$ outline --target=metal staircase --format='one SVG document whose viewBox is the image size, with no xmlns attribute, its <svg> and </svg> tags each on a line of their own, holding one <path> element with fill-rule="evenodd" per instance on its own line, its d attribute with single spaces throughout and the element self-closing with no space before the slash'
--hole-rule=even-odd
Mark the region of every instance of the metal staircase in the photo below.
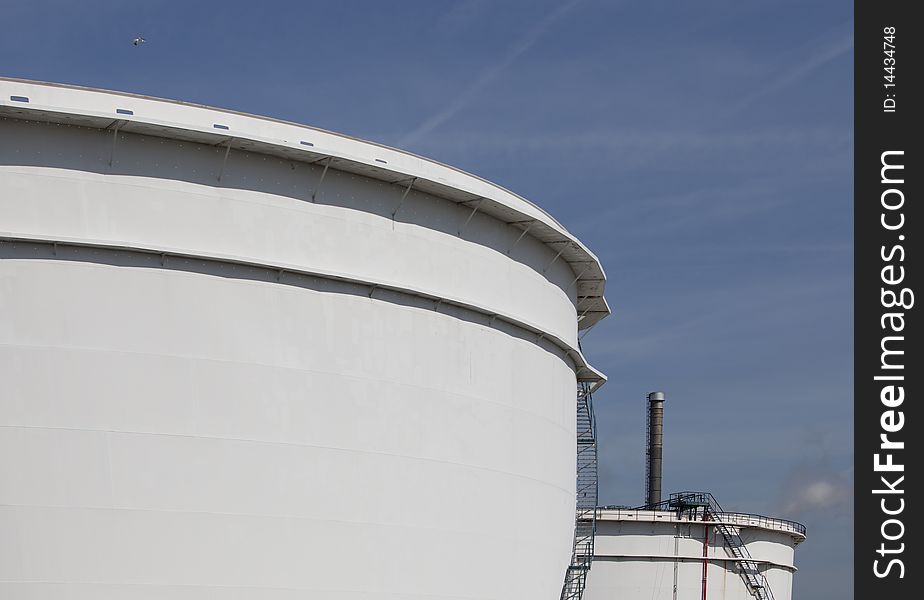
<svg viewBox="0 0 924 600">
<path fill-rule="evenodd" d="M 587 573 L 591 567 L 594 553 L 594 538 L 596 526 L 596 510 L 598 498 L 596 430 L 590 385 L 582 382 L 577 389 L 577 413 L 576 498 L 575 532 L 571 562 L 566 572 L 560 600 L 581 600 L 586 585 Z"/>
<path fill-rule="evenodd" d="M 740 527 L 724 521 L 725 512 L 710 493 L 696 492 L 682 492 L 671 494 L 668 504 L 669 508 L 675 508 L 680 511 L 689 510 L 695 512 L 700 508 L 703 512 L 705 517 L 714 522 L 715 528 L 723 537 L 724 545 L 735 559 L 740 574 L 751 594 L 759 600 L 775 600 L 766 577 L 759 569 L 758 564 L 752 557 L 740 535 Z"/>
</svg>

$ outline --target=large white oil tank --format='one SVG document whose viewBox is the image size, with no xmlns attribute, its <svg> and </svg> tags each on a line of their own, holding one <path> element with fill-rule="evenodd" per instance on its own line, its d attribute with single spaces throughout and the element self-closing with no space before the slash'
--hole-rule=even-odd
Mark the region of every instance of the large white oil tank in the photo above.
<svg viewBox="0 0 924 600">
<path fill-rule="evenodd" d="M 40 599 L 300 599 L 473 598 L 555 600 L 570 558 L 575 514 L 575 397 L 578 383 L 597 386 L 603 378 L 578 351 L 577 333 L 607 315 L 603 271 L 594 255 L 542 209 L 497 185 L 418 156 L 309 127 L 229 111 L 127 94 L 2 78 L 0 101 L 0 597 Z"/>
<path fill-rule="evenodd" d="M 593 565 L 588 574 L 584 600 L 640 599 L 661 600 L 791 600 L 794 566 L 794 548 L 805 539 L 805 527 L 793 521 L 752 514 L 729 512 L 707 514 L 705 521 L 701 512 L 696 515 L 668 509 L 653 510 L 609 507 L 598 509 Z M 734 536 L 744 549 L 735 550 Z M 748 579 L 746 570 L 754 568 L 756 572 Z"/>
</svg>

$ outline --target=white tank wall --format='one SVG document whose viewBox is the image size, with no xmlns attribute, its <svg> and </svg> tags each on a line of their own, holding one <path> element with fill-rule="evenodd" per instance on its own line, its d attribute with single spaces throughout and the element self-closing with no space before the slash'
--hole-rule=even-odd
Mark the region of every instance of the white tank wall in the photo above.
<svg viewBox="0 0 924 600">
<path fill-rule="evenodd" d="M 674 512 L 647 512 L 645 517 L 605 517 L 598 522 L 594 561 L 588 577 L 584 600 L 611 600 L 615 598 L 644 598 L 654 600 L 702 600 L 704 525 L 698 522 L 677 522 Z M 749 552 L 767 578 L 775 600 L 791 600 L 795 545 L 803 538 L 787 532 L 758 527 L 745 527 L 739 532 Z M 741 576 L 734 568 L 732 557 L 714 526 L 709 526 L 707 586 L 706 600 L 754 600 Z M 677 579 L 676 596 L 673 588 L 676 567 Z"/>
<path fill-rule="evenodd" d="M 541 272 L 555 252 L 529 236 L 507 255 L 520 231 L 478 214 L 458 236 L 465 212 L 456 205 L 414 192 L 394 223 L 395 188 L 353 175 L 328 172 L 317 204 L 309 202 L 308 167 L 233 151 L 220 185 L 203 183 L 215 176 L 214 147 L 120 134 L 112 171 L 106 173 L 112 138 L 95 131 L 2 119 L 0 136 L 0 233 L 27 241 L 0 243 L 0 568 L 0 597 L 67 598 L 330 598 L 557 598 L 570 554 L 574 515 L 575 367 L 561 348 L 493 315 L 500 314 L 566 341 L 576 339 L 572 269 L 560 262 Z M 138 253 L 132 249 L 172 252 L 227 262 Z M 323 277 L 283 273 L 276 282 L 276 267 L 310 271 Z M 420 294 L 467 304 L 469 310 L 420 298 Z M 517 506 L 517 519 L 500 519 L 501 508 Z M 337 277 L 407 290 L 378 290 Z M 206 175 L 195 153 L 210 156 Z"/>
</svg>

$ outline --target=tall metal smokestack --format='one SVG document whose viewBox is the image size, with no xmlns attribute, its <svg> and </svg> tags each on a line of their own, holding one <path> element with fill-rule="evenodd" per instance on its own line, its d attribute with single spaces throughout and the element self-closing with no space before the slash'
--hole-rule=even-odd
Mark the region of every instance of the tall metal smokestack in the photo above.
<svg viewBox="0 0 924 600">
<path fill-rule="evenodd" d="M 661 392 L 652 392 L 647 395 L 648 404 L 647 457 L 647 484 L 646 505 L 653 505 L 661 502 L 662 484 L 663 421 L 665 394 Z"/>
</svg>

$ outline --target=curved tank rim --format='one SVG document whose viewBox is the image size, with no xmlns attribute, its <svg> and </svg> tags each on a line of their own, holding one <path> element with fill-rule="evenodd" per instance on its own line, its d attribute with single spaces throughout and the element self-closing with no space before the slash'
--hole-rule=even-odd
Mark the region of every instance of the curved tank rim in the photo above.
<svg viewBox="0 0 924 600">
<path fill-rule="evenodd" d="M 695 520 L 679 515 L 673 510 L 658 510 L 603 506 L 597 508 L 597 520 L 611 522 L 630 521 L 654 523 L 702 523 L 705 521 Z M 762 515 L 731 511 L 721 513 L 730 519 L 722 522 L 746 528 L 759 529 L 787 534 L 794 538 L 794 544 L 799 544 L 806 539 L 805 526 L 797 522 L 781 518 L 767 517 Z M 713 519 L 704 522 L 709 524 L 721 522 Z"/>
<path fill-rule="evenodd" d="M 265 115 L 216 106 L 176 99 L 111 89 L 65 83 L 0 76 L 0 81 L 5 81 L 115 95 L 214 111 L 307 129 L 395 152 L 401 153 L 457 172 L 467 177 L 477 179 L 521 200 L 537 210 L 564 231 L 565 227 L 557 219 L 540 206 L 526 198 L 496 183 L 475 174 L 446 163 L 397 147 L 312 125 Z"/>
<path fill-rule="evenodd" d="M 302 151 L 305 157 L 328 157 L 362 165 L 364 174 L 380 175 L 380 179 L 391 182 L 395 175 L 431 182 L 434 186 L 454 189 L 474 197 L 467 200 L 450 199 L 468 207 L 470 202 L 490 199 L 499 206 L 483 208 L 484 212 L 512 225 L 529 223 L 528 227 L 519 227 L 527 234 L 554 249 L 575 273 L 575 284 L 585 283 L 587 292 L 581 293 L 579 287 L 578 328 L 586 330 L 611 313 L 604 296 L 606 277 L 600 260 L 580 241 L 544 210 L 532 202 L 490 181 L 452 166 L 396 148 L 307 125 L 265 116 L 182 101 L 78 85 L 5 77 L 0 77 L 0 83 L 22 88 L 22 93 L 37 89 L 108 95 L 169 105 L 197 111 L 211 111 L 251 121 L 256 126 L 267 123 L 292 127 L 328 136 L 336 140 L 353 144 L 357 150 L 366 150 L 367 155 L 347 155 L 312 146 L 310 150 L 286 140 L 270 139 L 237 127 L 233 130 L 208 128 L 200 123 L 182 122 L 167 123 L 143 114 L 117 113 L 114 106 L 108 112 L 102 106 L 97 110 L 76 107 L 65 102 L 53 105 L 34 104 L 28 95 L 4 93 L 0 98 L 0 116 L 47 113 L 70 114 L 94 118 L 105 117 L 110 123 L 107 128 L 120 121 L 130 124 L 145 124 L 170 127 L 203 135 L 209 139 L 250 140 L 286 151 L 290 159 L 292 151 Z M 368 153 L 373 149 L 388 152 L 390 156 L 419 163 L 417 168 L 389 163 Z M 426 168 L 445 171 L 453 180 L 426 178 Z M 427 188 L 427 193 L 439 196 L 439 192 Z"/>
</svg>

